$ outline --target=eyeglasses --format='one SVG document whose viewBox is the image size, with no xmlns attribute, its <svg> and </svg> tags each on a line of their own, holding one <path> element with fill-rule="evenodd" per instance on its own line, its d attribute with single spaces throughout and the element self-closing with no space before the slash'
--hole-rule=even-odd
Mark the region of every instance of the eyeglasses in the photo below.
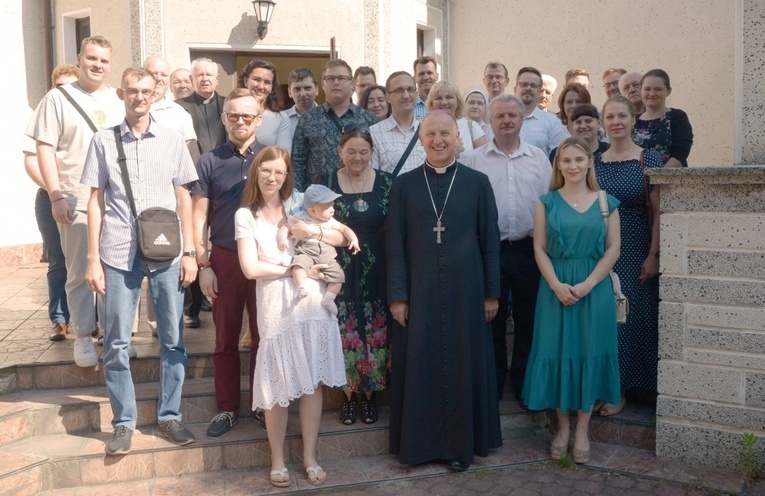
<svg viewBox="0 0 765 496">
<path fill-rule="evenodd" d="M 259 114 L 255 114 L 235 113 L 224 112 L 229 123 L 236 124 L 239 120 L 241 118 L 243 122 L 247 125 L 251 124 L 255 119 L 259 117 Z"/>
<path fill-rule="evenodd" d="M 618 88 L 618 81 L 619 80 L 608 83 L 604 83 L 603 86 L 602 84 L 603 88 Z"/>
<path fill-rule="evenodd" d="M 285 178 L 287 174 L 285 171 L 276 171 L 268 169 L 264 169 L 258 166 L 258 170 L 260 177 L 267 178 L 273 175 L 275 179 L 280 180 Z"/>
<path fill-rule="evenodd" d="M 358 131 L 363 134 L 369 134 L 369 128 L 364 124 L 349 123 L 342 127 L 342 134 L 353 133 L 351 132 Z"/>
<path fill-rule="evenodd" d="M 520 82 L 516 84 L 521 88 L 526 89 L 537 89 L 541 88 L 541 85 L 537 83 L 529 82 Z"/>
<path fill-rule="evenodd" d="M 129 97 L 134 98 L 140 93 L 144 97 L 148 99 L 155 94 L 155 90 L 146 89 L 140 90 L 133 88 L 122 88 L 123 90 Z"/>
<path fill-rule="evenodd" d="M 486 75 L 485 74 L 484 79 L 488 81 L 501 81 L 505 79 L 507 79 L 507 77 L 502 75 Z"/>
<path fill-rule="evenodd" d="M 405 92 L 411 94 L 415 94 L 417 91 L 416 87 L 411 86 L 413 87 L 401 87 L 390 91 L 390 93 L 395 95 L 398 96 L 402 96 Z"/>
<path fill-rule="evenodd" d="M 325 76 L 323 77 L 323 81 L 328 83 L 333 84 L 336 82 L 345 83 L 350 82 L 352 78 L 348 76 L 341 75 L 339 76 Z"/>
</svg>

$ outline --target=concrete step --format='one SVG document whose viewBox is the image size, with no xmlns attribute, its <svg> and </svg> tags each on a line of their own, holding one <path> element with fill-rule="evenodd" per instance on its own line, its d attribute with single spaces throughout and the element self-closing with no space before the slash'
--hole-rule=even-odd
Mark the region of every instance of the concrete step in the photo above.
<svg viewBox="0 0 765 496">
<path fill-rule="evenodd" d="M 186 424 L 197 438 L 196 443 L 183 447 L 175 446 L 156 435 L 156 425 L 140 427 L 133 433 L 132 451 L 128 455 L 117 457 L 104 455 L 104 446 L 112 437 L 111 429 L 74 433 L 60 433 L 31 437 L 6 444 L 0 454 L 0 493 L 20 491 L 25 487 L 35 488 L 33 492 L 166 477 L 177 477 L 189 474 L 208 473 L 224 470 L 265 469 L 270 466 L 270 452 L 266 433 L 254 420 L 242 419 L 223 437 L 211 440 L 206 437 L 207 422 Z M 359 422 L 349 427 L 339 423 L 336 411 L 328 410 L 323 413 L 320 428 L 318 456 L 321 463 L 349 460 L 388 453 L 388 406 L 380 408 L 380 419 L 376 424 L 368 425 Z M 545 432 L 537 416 L 508 403 L 503 405 L 502 427 L 505 442 L 538 438 Z M 287 433 L 288 463 L 298 465 L 302 464 L 302 447 L 298 415 L 293 412 L 290 416 Z"/>
</svg>

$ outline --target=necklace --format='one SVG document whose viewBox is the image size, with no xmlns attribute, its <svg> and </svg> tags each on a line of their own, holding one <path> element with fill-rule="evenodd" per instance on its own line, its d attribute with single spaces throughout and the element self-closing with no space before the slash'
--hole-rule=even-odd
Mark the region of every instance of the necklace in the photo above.
<svg viewBox="0 0 765 496">
<path fill-rule="evenodd" d="M 269 223 L 274 226 L 278 226 L 282 219 L 281 216 L 275 221 L 266 213 L 265 208 L 261 208 L 260 210 L 266 218 Z M 282 207 L 280 205 L 278 212 L 280 215 Z"/>
<path fill-rule="evenodd" d="M 357 192 L 353 186 L 353 182 L 350 176 L 346 170 L 345 175 L 349 185 L 349 187 L 354 195 L 356 195 L 357 199 L 352 205 L 354 209 L 359 212 L 364 212 L 368 210 L 369 206 L 367 202 L 363 199 L 364 189 L 365 185 L 366 185 L 369 168 L 364 171 L 361 187 L 361 192 Z"/>
<path fill-rule="evenodd" d="M 437 244 L 442 244 L 441 235 L 446 229 L 442 224 L 441 220 L 443 216 L 450 194 L 453 185 L 455 180 L 458 165 L 455 165 L 455 171 L 445 198 L 443 206 L 440 213 L 437 210 L 432 192 L 428 182 L 427 175 L 424 166 L 423 169 L 423 173 L 425 181 L 437 221 L 436 226 L 432 229 L 437 235 Z"/>
</svg>

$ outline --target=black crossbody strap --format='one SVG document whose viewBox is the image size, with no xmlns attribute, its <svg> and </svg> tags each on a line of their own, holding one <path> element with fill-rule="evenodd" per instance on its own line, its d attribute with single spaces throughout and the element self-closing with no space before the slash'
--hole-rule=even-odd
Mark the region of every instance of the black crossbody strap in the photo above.
<svg viewBox="0 0 765 496">
<path fill-rule="evenodd" d="M 120 125 L 118 125 L 113 128 L 118 154 L 118 164 L 119 164 L 124 185 L 133 217 L 137 219 L 137 214 L 132 189 L 126 164 L 126 158 L 122 140 L 121 141 Z"/>
<path fill-rule="evenodd" d="M 87 123 L 94 134 L 98 131 L 97 127 L 92 121 L 82 108 L 74 99 L 63 87 L 59 86 L 57 88 L 80 114 L 84 119 Z"/>
<path fill-rule="evenodd" d="M 406 149 L 401 157 L 398 162 L 392 174 L 394 178 L 398 175 L 401 169 L 411 153 L 418 139 L 420 126 L 418 126 L 416 130 Z"/>
</svg>

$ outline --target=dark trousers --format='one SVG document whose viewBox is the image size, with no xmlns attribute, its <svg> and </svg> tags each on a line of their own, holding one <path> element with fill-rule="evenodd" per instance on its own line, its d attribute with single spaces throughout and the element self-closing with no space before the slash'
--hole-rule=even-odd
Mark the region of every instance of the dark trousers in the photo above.
<svg viewBox="0 0 765 496">
<path fill-rule="evenodd" d="M 35 214 L 38 227 L 42 238 L 44 250 L 48 265 L 47 278 L 49 301 L 48 310 L 50 322 L 68 324 L 70 315 L 67 303 L 65 288 L 67 273 L 64 254 L 61 245 L 59 230 L 52 214 L 51 203 L 48 194 L 44 189 L 40 188 L 35 196 Z"/>
<path fill-rule="evenodd" d="M 186 290 L 184 302 L 184 305 L 187 309 L 186 314 L 191 317 L 195 317 L 199 316 L 201 310 L 203 295 L 200 287 L 198 277 L 190 284 Z"/>
<path fill-rule="evenodd" d="M 501 293 L 498 312 L 492 323 L 492 328 L 498 389 L 500 393 L 504 390 L 507 374 L 507 357 L 506 328 L 508 297 L 512 291 L 512 312 L 514 324 L 514 342 L 510 373 L 511 381 L 516 397 L 520 396 L 531 346 L 534 326 L 534 315 L 540 276 L 534 256 L 533 237 L 527 237 L 521 240 L 512 242 L 503 241 L 501 245 L 500 258 L 500 275 Z"/>
<path fill-rule="evenodd" d="M 249 365 L 249 378 L 250 402 L 252 397 L 252 383 L 259 341 L 257 325 L 256 296 L 256 282 L 245 277 L 241 270 L 237 251 L 213 245 L 210 256 L 211 268 L 217 277 L 218 287 L 218 296 L 214 298 L 212 315 L 216 331 L 216 343 L 213 358 L 215 390 L 218 412 L 228 411 L 239 412 L 240 400 L 240 381 L 241 371 L 239 347 L 239 338 L 243 322 L 243 313 L 246 305 L 248 313 L 248 323 L 252 338 Z M 246 411 L 250 412 L 253 408 L 249 404 Z"/>
</svg>

